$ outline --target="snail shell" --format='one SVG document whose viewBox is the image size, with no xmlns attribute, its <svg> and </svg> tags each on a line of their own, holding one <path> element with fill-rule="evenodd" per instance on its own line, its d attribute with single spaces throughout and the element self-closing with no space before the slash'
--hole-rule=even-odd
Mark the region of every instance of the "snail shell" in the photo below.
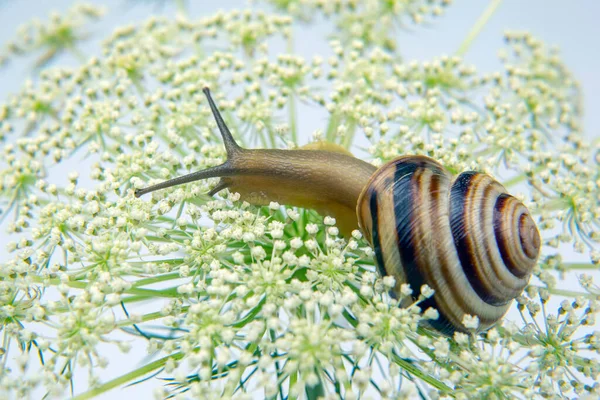
<svg viewBox="0 0 600 400">
<path fill-rule="evenodd" d="M 223 164 L 136 190 L 136 197 L 158 190 L 203 179 L 219 177 L 220 181 L 209 196 L 226 188 L 241 194 L 241 198 L 259 206 L 273 201 L 294 206 L 316 209 L 322 213 L 334 216 L 342 233 L 348 234 L 359 226 L 374 249 L 379 272 L 384 276 L 391 275 L 397 280 L 391 295 L 399 294 L 402 283 L 409 283 L 415 293 L 424 283 L 434 289 L 434 295 L 420 304 L 422 308 L 435 307 L 441 316 L 429 325 L 447 334 L 456 330 L 466 331 L 463 321 L 465 315 L 477 316 L 480 322 L 479 329 L 488 329 L 506 313 L 512 299 L 518 296 L 527 284 L 539 253 L 540 239 L 537 228 L 525 206 L 488 175 L 474 172 L 461 173 L 456 179 L 435 160 L 422 156 L 404 156 L 377 168 L 354 157 L 339 146 L 323 143 L 294 150 L 260 149 L 243 149 L 236 143 L 206 88 L 205 93 L 224 142 L 228 158 Z"/>
<path fill-rule="evenodd" d="M 441 316 L 429 323 L 436 329 L 446 333 L 456 330 L 464 331 L 463 319 L 466 314 L 479 317 L 480 329 L 488 329 L 506 313 L 512 300 L 520 294 L 527 284 L 538 255 L 540 244 L 539 233 L 526 207 L 489 176 L 474 172 L 461 173 L 455 180 L 438 162 L 423 156 L 405 156 L 389 162 L 377 170 L 359 197 L 357 208 L 359 223 L 367 239 L 373 246 L 379 271 L 383 275 L 390 275 L 396 277 L 396 287 L 391 291 L 399 294 L 400 284 L 407 282 L 415 292 L 425 283 L 435 290 L 434 295 L 421 304 L 421 308 L 435 307 Z"/>
</svg>

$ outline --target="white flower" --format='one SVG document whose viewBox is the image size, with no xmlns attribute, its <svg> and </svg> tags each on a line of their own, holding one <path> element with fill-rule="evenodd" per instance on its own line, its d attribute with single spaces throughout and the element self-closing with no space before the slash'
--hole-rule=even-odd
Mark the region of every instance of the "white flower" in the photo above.
<svg viewBox="0 0 600 400">
<path fill-rule="evenodd" d="M 307 224 L 305 230 L 310 234 L 316 234 L 318 231 L 318 227 L 316 224 L 310 223 L 311 224 Z"/>
<path fill-rule="evenodd" d="M 435 320 L 439 318 L 439 314 L 437 310 L 433 308 L 427 308 L 423 314 L 423 318 L 426 319 Z"/>
<path fill-rule="evenodd" d="M 477 316 L 473 316 L 466 314 L 465 314 L 462 321 L 463 325 L 468 329 L 471 329 L 476 330 L 479 326 L 479 319 Z"/>
<path fill-rule="evenodd" d="M 434 290 L 428 286 L 426 285 L 422 285 L 420 291 L 421 295 L 425 298 L 428 298 L 434 295 Z"/>
<path fill-rule="evenodd" d="M 334 218 L 327 216 L 324 219 L 324 224 L 330 226 L 335 225 L 336 221 L 335 218 Z"/>
</svg>

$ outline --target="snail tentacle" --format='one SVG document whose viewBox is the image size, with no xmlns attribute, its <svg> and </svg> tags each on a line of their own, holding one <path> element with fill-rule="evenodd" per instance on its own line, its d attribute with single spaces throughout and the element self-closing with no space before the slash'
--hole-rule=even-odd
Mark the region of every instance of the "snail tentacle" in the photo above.
<svg viewBox="0 0 600 400">
<path fill-rule="evenodd" d="M 235 153 L 243 150 L 237 143 L 233 137 L 230 131 L 224 121 L 216 105 L 213 100 L 208 87 L 204 87 L 203 92 L 207 98 L 210 107 L 214 118 L 221 134 L 228 157 L 228 158 L 232 158 Z"/>
<path fill-rule="evenodd" d="M 141 196 L 148 193 L 174 186 L 188 183 L 209 178 L 229 176 L 235 174 L 235 171 L 227 160 L 225 163 L 199 171 L 198 171 L 169 180 L 141 189 L 135 190 L 135 196 L 139 198 Z M 225 187 L 222 187 L 214 193 L 215 194 Z"/>
</svg>

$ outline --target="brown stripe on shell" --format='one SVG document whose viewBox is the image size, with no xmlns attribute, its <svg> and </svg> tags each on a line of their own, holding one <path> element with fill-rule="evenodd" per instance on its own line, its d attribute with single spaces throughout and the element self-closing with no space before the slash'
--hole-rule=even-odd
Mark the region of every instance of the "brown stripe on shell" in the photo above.
<svg viewBox="0 0 600 400">
<path fill-rule="evenodd" d="M 520 278 L 527 279 L 534 265 L 537 258 L 537 254 L 532 259 L 525 251 L 522 242 L 521 228 L 524 219 L 530 219 L 527 209 L 518 200 L 511 196 L 506 194 L 499 197 L 494 208 L 494 228 L 497 245 L 505 264 L 512 274 Z M 539 234 L 537 234 L 537 228 L 533 227 L 536 231 L 534 232 L 539 241 Z"/>
<path fill-rule="evenodd" d="M 440 209 L 438 199 L 439 191 L 445 191 L 439 181 L 443 176 L 434 179 L 431 169 L 417 169 L 412 178 L 413 191 L 415 195 L 413 206 L 413 218 L 412 223 L 414 247 L 421 250 L 416 254 L 416 263 L 427 283 L 434 291 L 434 296 L 439 313 L 443 314 L 454 327 L 460 327 L 463 311 L 467 306 L 463 298 L 454 296 L 452 292 L 458 288 L 454 287 L 453 281 L 448 282 L 444 273 L 443 259 L 439 257 L 437 250 L 445 239 L 444 232 L 436 223 Z M 440 241 L 435 240 L 434 235 L 438 237 Z M 442 198 L 446 197 L 444 192 Z"/>
<path fill-rule="evenodd" d="M 463 240 L 457 245 L 461 254 L 461 260 L 467 274 L 474 273 L 470 280 L 473 286 L 483 300 L 490 304 L 499 305 L 506 304 L 520 294 L 527 282 L 508 271 L 496 244 L 496 237 L 494 231 L 494 209 L 497 197 L 505 191 L 503 187 L 486 174 L 471 174 L 469 185 L 462 198 L 452 201 L 463 201 L 464 219 L 463 228 L 465 232 L 462 236 Z"/>
<path fill-rule="evenodd" d="M 371 197 L 374 191 L 373 187 L 370 183 L 364 189 L 359 198 L 357 205 L 357 210 L 358 224 L 361 231 L 366 241 L 372 244 L 372 238 L 373 222 L 371 217 L 371 213 L 370 206 Z"/>
<path fill-rule="evenodd" d="M 419 197 L 419 187 L 415 183 L 415 175 L 422 171 L 436 170 L 440 174 L 445 174 L 440 166 L 427 157 L 409 156 L 398 160 L 395 164 L 394 187 L 394 216 L 396 228 L 398 232 L 398 241 L 397 245 L 408 282 L 413 290 L 416 299 L 420 289 L 426 282 L 431 288 L 435 288 L 428 279 L 429 270 L 422 265 L 419 261 L 420 256 L 429 249 L 419 248 L 415 238 L 417 237 L 415 221 L 419 221 L 419 217 L 414 213 L 418 211 L 418 206 L 422 203 Z M 418 304 L 423 310 L 432 307 L 439 311 L 439 317 L 435 320 L 426 321 L 428 325 L 446 334 L 452 334 L 456 329 L 456 322 L 447 319 L 448 310 L 439 304 L 435 295 Z"/>
<path fill-rule="evenodd" d="M 479 316 L 481 330 L 489 328 L 505 314 L 510 304 L 510 300 L 520 293 L 527 280 L 519 278 L 508 271 L 496 242 L 496 233 L 505 229 L 496 225 L 495 201 L 504 191 L 503 187 L 485 174 L 469 173 L 475 182 L 463 182 L 465 209 L 465 217 L 458 219 L 453 216 L 458 232 L 451 224 L 451 212 L 456 211 L 450 202 L 459 199 L 450 194 L 452 176 L 435 161 L 425 156 L 405 156 L 388 163 L 376 172 L 361 194 L 357 207 L 359 222 L 367 240 L 379 242 L 375 249 L 378 263 L 382 263 L 385 273 L 396 278 L 395 291 L 399 290 L 401 283 L 409 282 L 416 297 L 422 284 L 427 283 L 435 292 L 434 296 L 420 304 L 425 308 L 432 306 L 439 310 L 440 320 L 430 322 L 433 327 L 446 333 L 456 330 L 466 331 L 462 321 L 465 314 Z M 536 249 L 530 221 L 517 219 L 514 224 L 527 234 L 530 242 L 521 243 L 518 229 L 513 235 L 516 239 L 506 243 L 507 250 L 517 246 L 524 251 L 526 245 L 531 253 Z M 465 254 L 469 255 L 465 267 L 460 262 Z M 377 224 L 369 222 L 374 212 Z M 480 295 L 482 291 L 493 295 Z"/>
<path fill-rule="evenodd" d="M 393 182 L 395 169 L 391 168 L 380 169 L 381 173 L 376 173 L 361 195 L 357 208 L 359 223 L 367 241 L 372 244 L 378 264 L 379 273 L 383 276 L 393 276 L 396 282 L 392 292 L 395 298 L 399 292 L 401 285 L 407 281 L 398 250 L 398 232 L 395 226 L 389 222 L 394 220 L 393 209 L 394 211 Z M 410 304 L 410 298 L 408 303 L 404 302 L 404 306 Z"/>
<path fill-rule="evenodd" d="M 407 281 L 404 269 L 401 262 L 399 250 L 397 245 L 398 241 L 398 229 L 388 221 L 394 221 L 394 206 L 393 177 L 386 177 L 385 186 L 378 191 L 381 196 L 378 202 L 378 212 L 381 217 L 381 220 L 386 222 L 379 225 L 379 234 L 385 267 L 388 275 L 394 276 L 396 282 L 394 289 L 395 293 L 399 293 L 401 285 Z"/>
<path fill-rule="evenodd" d="M 427 283 L 435 290 L 434 296 L 439 307 L 439 311 L 445 315 L 458 330 L 465 331 L 462 321 L 465 314 L 479 316 L 481 327 L 488 327 L 495 323 L 507 310 L 507 306 L 502 305 L 498 307 L 484 302 L 474 290 L 467 278 L 460 263 L 452 237 L 449 221 L 449 188 L 451 178 L 449 174 L 433 174 L 430 169 L 417 171 L 413 179 L 418 183 L 419 198 L 415 201 L 416 206 L 421 208 L 420 212 L 415 214 L 415 239 L 421 238 L 421 242 L 414 246 L 427 249 L 419 254 L 419 264 L 421 269 L 425 271 Z"/>
<path fill-rule="evenodd" d="M 481 228 L 478 224 L 478 219 L 483 217 L 480 213 L 483 207 L 478 204 L 474 205 L 469 202 L 474 192 L 478 189 L 484 189 L 481 184 L 481 175 L 473 172 L 469 172 L 459 175 L 451 190 L 450 203 L 450 212 L 451 226 L 455 239 L 455 243 L 463 269 L 470 283 L 479 296 L 485 301 L 498 306 L 505 303 L 494 295 L 490 286 L 486 268 L 481 268 L 482 264 L 481 256 L 477 247 L 478 240 L 472 236 L 477 233 L 482 236 Z"/>
<path fill-rule="evenodd" d="M 377 190 L 372 190 L 370 196 L 369 208 L 371 212 L 370 214 L 371 224 L 372 241 L 371 241 L 374 251 L 377 263 L 377 267 L 379 272 L 382 277 L 387 275 L 380 238 L 379 228 L 383 225 L 385 226 L 385 223 L 380 225 L 379 220 L 380 216 L 379 215 L 378 198 L 379 196 Z"/>
<path fill-rule="evenodd" d="M 538 229 L 528 212 L 523 212 L 519 218 L 519 235 L 522 247 L 527 257 L 534 262 L 538 258 L 541 241 Z"/>
<path fill-rule="evenodd" d="M 497 248 L 496 239 L 493 225 L 494 209 L 497 197 L 506 190 L 488 175 L 480 174 L 486 177 L 486 186 L 482 196 L 479 202 L 480 206 L 480 231 L 482 234 L 475 238 L 480 240 L 482 248 L 481 255 L 481 259 L 483 263 L 483 270 L 488 272 L 487 277 L 489 286 L 493 291 L 491 292 L 498 300 L 500 304 L 506 304 L 520 294 L 528 282 L 517 278 L 508 271 Z"/>
</svg>

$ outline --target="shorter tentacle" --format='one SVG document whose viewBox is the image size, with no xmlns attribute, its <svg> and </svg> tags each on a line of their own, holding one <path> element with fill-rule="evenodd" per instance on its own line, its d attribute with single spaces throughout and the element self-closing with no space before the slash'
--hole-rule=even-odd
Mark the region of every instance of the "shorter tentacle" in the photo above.
<svg viewBox="0 0 600 400">
<path fill-rule="evenodd" d="M 139 197 L 145 194 L 162 189 L 178 185 L 209 178 L 230 176 L 236 173 L 235 169 L 231 167 L 229 161 L 228 161 L 220 165 L 203 170 L 195 172 L 169 180 L 141 189 L 135 190 L 135 196 Z M 216 191 L 215 193 L 224 188 L 224 187 Z"/>
</svg>

